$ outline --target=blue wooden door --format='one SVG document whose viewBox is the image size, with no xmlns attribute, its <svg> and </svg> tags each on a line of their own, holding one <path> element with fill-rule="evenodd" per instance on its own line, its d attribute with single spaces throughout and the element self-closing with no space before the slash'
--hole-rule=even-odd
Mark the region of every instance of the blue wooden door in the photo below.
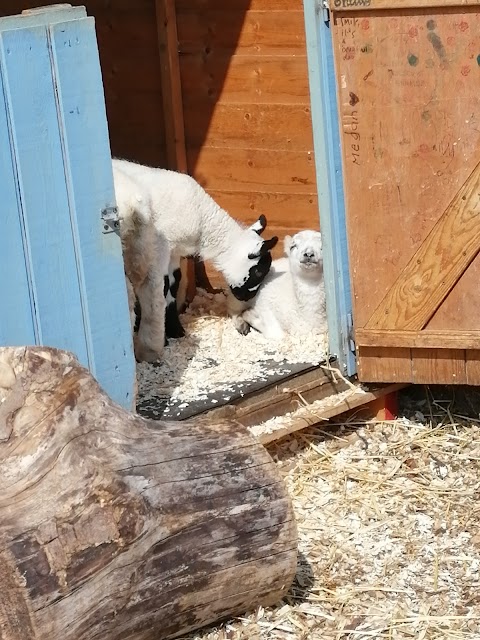
<svg viewBox="0 0 480 640">
<path fill-rule="evenodd" d="M 336 356 L 343 373 L 350 376 L 357 372 L 352 337 L 352 303 L 346 227 L 341 154 L 335 72 L 329 9 L 327 3 L 316 0 L 303 0 L 304 10 L 311 102 L 320 220 L 323 242 L 325 284 L 326 288 L 330 354 Z"/>
<path fill-rule="evenodd" d="M 120 240 L 116 233 L 105 233 L 101 214 L 115 205 L 110 151 L 102 81 L 93 18 L 86 17 L 85 8 L 73 8 L 63 5 L 0 19 L 0 177 L 2 198 L 0 244 L 0 345 L 45 345 L 73 351 L 81 363 L 89 369 L 112 399 L 126 407 L 131 408 L 135 369 Z"/>
</svg>

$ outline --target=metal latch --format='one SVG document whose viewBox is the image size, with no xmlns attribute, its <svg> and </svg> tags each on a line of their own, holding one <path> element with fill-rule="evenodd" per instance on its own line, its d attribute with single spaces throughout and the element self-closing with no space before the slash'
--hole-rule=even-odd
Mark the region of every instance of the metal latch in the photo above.
<svg viewBox="0 0 480 640">
<path fill-rule="evenodd" d="M 106 234 L 110 233 L 115 232 L 119 235 L 120 222 L 118 214 L 118 208 L 113 206 L 104 208 L 101 213 L 102 225 L 102 233 Z"/>
</svg>

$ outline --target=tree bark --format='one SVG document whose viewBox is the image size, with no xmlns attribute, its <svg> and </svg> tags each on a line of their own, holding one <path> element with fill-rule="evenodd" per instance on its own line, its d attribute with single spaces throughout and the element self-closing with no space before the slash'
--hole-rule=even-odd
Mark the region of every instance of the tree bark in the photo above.
<svg viewBox="0 0 480 640">
<path fill-rule="evenodd" d="M 275 465 L 265 450 L 236 423 L 210 424 L 206 421 L 162 423 L 141 418 L 113 404 L 90 375 L 71 354 L 48 348 L 0 348 L 0 639 L 6 640 L 156 640 L 177 636 L 227 616 L 237 615 L 261 604 L 266 606 L 280 601 L 295 574 L 297 551 L 296 527 L 291 504 Z"/>
</svg>

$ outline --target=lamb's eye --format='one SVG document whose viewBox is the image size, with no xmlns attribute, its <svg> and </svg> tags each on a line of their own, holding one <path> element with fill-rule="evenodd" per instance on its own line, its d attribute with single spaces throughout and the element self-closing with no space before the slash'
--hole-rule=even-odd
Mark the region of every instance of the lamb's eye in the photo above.
<svg viewBox="0 0 480 640">
<path fill-rule="evenodd" d="M 297 247 L 297 246 L 295 243 L 291 245 L 291 250 L 296 249 Z"/>
</svg>

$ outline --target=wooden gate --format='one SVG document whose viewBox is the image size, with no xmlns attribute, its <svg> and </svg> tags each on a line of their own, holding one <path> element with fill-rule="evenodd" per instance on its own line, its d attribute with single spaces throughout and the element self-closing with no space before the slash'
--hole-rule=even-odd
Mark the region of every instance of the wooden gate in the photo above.
<svg viewBox="0 0 480 640">
<path fill-rule="evenodd" d="M 110 227 L 108 219 L 115 201 L 103 90 L 93 18 L 87 18 L 85 9 L 60 4 L 0 19 L 0 176 L 2 200 L 2 225 L 0 235 L 0 345 L 45 345 L 73 351 L 114 400 L 127 407 L 132 406 L 135 369 L 120 240 Z"/>
<path fill-rule="evenodd" d="M 349 248 L 353 297 L 355 336 L 359 378 L 363 381 L 382 382 L 453 383 L 480 384 L 480 156 L 480 0 L 331 0 L 330 5 L 338 87 Z"/>
</svg>

